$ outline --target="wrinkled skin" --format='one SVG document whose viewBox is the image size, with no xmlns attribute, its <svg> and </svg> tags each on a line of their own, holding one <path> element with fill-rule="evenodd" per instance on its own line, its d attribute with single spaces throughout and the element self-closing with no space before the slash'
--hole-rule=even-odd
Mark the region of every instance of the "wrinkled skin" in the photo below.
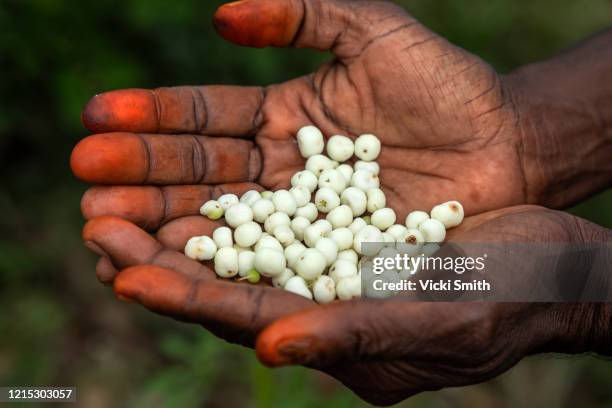
<svg viewBox="0 0 612 408">
<path fill-rule="evenodd" d="M 95 96 L 82 114 L 85 125 L 94 132 L 121 132 L 94 135 L 82 141 L 73 152 L 72 167 L 78 178 L 97 184 L 147 184 L 180 185 L 254 182 L 267 189 L 287 188 L 291 176 L 305 165 L 296 147 L 295 133 L 302 125 L 315 124 L 328 136 L 339 133 L 353 137 L 369 132 L 378 135 L 384 144 L 380 158 L 382 187 L 401 221 L 411 209 L 428 209 L 438 203 L 454 199 L 463 202 L 468 215 L 531 201 L 519 157 L 521 138 L 510 86 L 489 65 L 428 30 L 396 6 L 383 2 L 251 0 L 223 6 L 215 15 L 215 24 L 222 37 L 241 44 L 310 47 L 334 52 L 335 59 L 314 73 L 282 84 L 259 88 L 213 86 L 114 91 Z M 121 216 L 130 211 L 124 207 L 139 200 L 153 209 L 162 207 L 158 199 L 143 198 L 144 190 L 129 190 L 130 200 L 106 205 L 110 192 L 84 199 L 84 211 L 87 218 L 110 211 Z M 203 198 L 188 187 L 174 187 L 167 200 L 190 200 L 188 213 L 195 214 Z M 182 136 L 163 136 L 178 133 Z"/>
<path fill-rule="evenodd" d="M 559 335 L 553 306 L 521 304 L 462 304 L 354 301 L 318 306 L 306 299 L 262 284 L 256 286 L 218 280 L 208 266 L 186 258 L 181 251 L 190 236 L 210 234 L 219 224 L 195 215 L 203 202 L 222 193 L 288 187 L 291 174 L 304 167 L 293 136 L 302 125 L 315 124 L 327 135 L 339 133 L 354 137 L 365 132 L 378 134 L 384 145 L 380 158 L 382 186 L 401 223 L 407 212 L 451 199 L 462 201 L 470 218 L 448 236 L 451 240 L 506 239 L 575 239 L 569 232 L 580 223 L 567 216 L 537 207 L 520 207 L 483 213 L 490 210 L 531 202 L 535 194 L 519 157 L 522 142 L 511 85 L 481 60 L 431 32 L 395 6 L 378 1 L 248 0 L 223 6 L 215 16 L 215 27 L 224 38 L 239 44 L 253 46 L 300 46 L 333 51 L 335 59 L 310 75 L 267 88 L 215 86 L 113 91 L 93 97 L 82 114 L 85 126 L 96 134 L 81 141 L 72 154 L 71 167 L 79 178 L 98 185 L 84 195 L 81 208 L 89 221 L 82 232 L 87 246 L 101 256 L 97 269 L 98 279 L 112 285 L 118 297 L 139 303 L 155 312 L 199 324 L 226 340 L 255 347 L 260 360 L 269 365 L 306 364 L 335 376 L 367 401 L 382 404 L 396 402 L 420 391 L 479 382 L 499 374 Z"/>
<path fill-rule="evenodd" d="M 84 230 L 84 238 L 88 246 L 103 257 L 101 262 L 110 266 L 98 268 L 99 277 L 112 285 L 120 298 L 139 303 L 153 311 L 178 319 L 201 324 L 216 335 L 229 341 L 256 348 L 259 359 L 267 365 L 305 364 L 333 375 L 367 401 L 379 404 L 390 404 L 422 391 L 477 383 L 493 377 L 508 369 L 526 355 L 540 351 L 557 351 L 553 345 L 565 342 L 583 344 L 581 337 L 595 318 L 577 308 L 563 312 L 559 305 L 531 303 L 430 303 L 403 301 L 399 298 L 383 301 L 364 300 L 346 301 L 320 306 L 302 297 L 273 288 L 267 284 L 256 285 L 218 280 L 208 267 L 185 257 L 180 250 L 193 233 L 208 233 L 218 224 L 202 218 L 182 218 L 161 228 L 157 240 L 130 222 L 110 215 L 90 220 Z M 531 206 L 520 206 L 486 213 L 469 218 L 459 227 L 450 231 L 449 240 L 455 242 L 581 242 L 595 230 L 593 225 L 564 213 Z M 536 269 L 525 273 L 534 275 L 542 272 Z M 119 274 L 112 264 L 124 270 Z"/>
</svg>

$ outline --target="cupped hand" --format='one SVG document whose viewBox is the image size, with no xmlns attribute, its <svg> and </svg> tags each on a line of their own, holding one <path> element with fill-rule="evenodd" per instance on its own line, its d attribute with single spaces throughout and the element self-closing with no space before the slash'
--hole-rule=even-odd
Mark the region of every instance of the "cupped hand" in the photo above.
<svg viewBox="0 0 612 408">
<path fill-rule="evenodd" d="M 596 333 L 592 325 L 596 316 L 585 307 L 531 303 L 494 303 L 490 302 L 432 303 L 408 301 L 398 297 L 383 301 L 371 300 L 338 301 L 322 307 L 304 298 L 265 284 L 253 285 L 216 279 L 209 267 L 187 258 L 179 251 L 196 228 L 198 233 L 210 231 L 218 225 L 202 217 L 188 217 L 177 219 L 161 228 L 156 239 L 132 223 L 113 216 L 104 216 L 89 221 L 84 230 L 84 239 L 89 247 L 103 257 L 98 266 L 98 277 L 112 285 L 120 298 L 139 303 L 153 311 L 178 319 L 201 324 L 215 334 L 229 341 L 255 347 L 261 361 L 269 365 L 303 364 L 323 371 L 337 378 L 367 401 L 379 404 L 393 403 L 422 391 L 478 383 L 502 373 L 526 355 L 540 351 L 564 351 L 587 344 L 585 337 Z M 579 242 L 586 239 L 598 240 L 595 226 L 567 214 L 536 207 L 515 207 L 486 213 L 466 219 L 461 226 L 450 231 L 449 239 L 454 242 Z"/>
<path fill-rule="evenodd" d="M 291 175 L 305 166 L 294 139 L 299 128 L 310 123 L 322 129 L 325 135 L 344 134 L 353 138 L 363 133 L 375 133 L 384 144 L 380 158 L 382 187 L 400 220 L 413 209 L 428 209 L 440 202 L 455 199 L 463 202 L 467 215 L 532 201 L 520 157 L 522 145 L 512 86 L 485 62 L 434 33 L 393 4 L 375 1 L 311 0 L 246 0 L 221 6 L 213 19 L 216 29 L 226 40 L 249 46 L 305 47 L 332 51 L 334 59 L 311 74 L 281 84 L 264 87 L 191 86 L 150 90 L 132 89 L 99 94 L 90 101 L 83 114 L 84 125 L 95 134 L 81 141 L 73 153 L 71 163 L 75 175 L 88 182 L 109 185 L 169 185 L 173 187 L 98 188 L 84 197 L 83 208 L 86 218 L 109 213 L 133 220 L 151 230 L 178 216 L 196 214 L 204 199 L 226 189 L 227 183 L 250 183 L 253 188 L 277 189 L 288 186 Z"/>
</svg>

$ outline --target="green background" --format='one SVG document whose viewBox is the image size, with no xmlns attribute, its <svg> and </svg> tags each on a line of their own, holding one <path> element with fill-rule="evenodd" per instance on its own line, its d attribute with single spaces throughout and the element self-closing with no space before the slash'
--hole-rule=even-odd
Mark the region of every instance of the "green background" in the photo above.
<svg viewBox="0 0 612 408">
<path fill-rule="evenodd" d="M 258 363 L 251 351 L 224 343 L 198 327 L 182 324 L 150 314 L 141 308 L 116 301 L 110 289 L 98 285 L 94 273 L 95 257 L 81 246 L 79 200 L 86 186 L 72 177 L 68 165 L 71 148 L 87 134 L 80 123 L 80 110 L 91 96 L 102 91 L 127 87 L 150 87 L 186 84 L 222 83 L 263 85 L 286 80 L 308 72 L 330 56 L 306 50 L 248 49 L 228 44 L 216 36 L 210 22 L 214 9 L 222 2 L 201 0 L 128 0 L 120 1 L 0 0 L 0 239 L 0 385 L 77 385 L 80 405 L 89 407 L 124 406 L 239 406 L 270 407 L 361 406 L 361 402 L 333 380 L 303 368 L 269 370 Z M 545 0 L 531 1 L 493 0 L 408 0 L 399 2 L 424 23 L 457 44 L 483 57 L 502 72 L 549 56 L 611 23 L 612 2 L 603 0 Z M 538 356 L 524 361 L 511 371 L 486 384 L 422 394 L 401 404 L 408 407 L 537 406 L 612 406 L 612 364 L 592 357 Z M 612 195 L 609 191 L 571 210 L 578 214 L 608 227 L 612 226 Z"/>
</svg>

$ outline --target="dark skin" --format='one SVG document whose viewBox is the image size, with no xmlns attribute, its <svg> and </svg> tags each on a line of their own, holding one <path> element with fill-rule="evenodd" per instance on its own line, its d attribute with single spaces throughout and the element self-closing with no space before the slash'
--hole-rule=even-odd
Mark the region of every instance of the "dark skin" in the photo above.
<svg viewBox="0 0 612 408">
<path fill-rule="evenodd" d="M 250 0 L 226 5 L 215 14 L 215 27 L 224 38 L 242 45 L 309 47 L 333 52 L 336 58 L 313 74 L 283 84 L 260 88 L 216 86 L 113 91 L 93 97 L 83 113 L 83 122 L 94 134 L 77 145 L 70 160 L 74 173 L 84 181 L 105 185 L 91 188 L 83 197 L 82 210 L 88 221 L 83 234 L 87 245 L 102 257 L 96 270 L 100 281 L 112 284 L 118 296 L 174 318 L 199 323 L 220 337 L 255 348 L 261 361 L 269 365 L 305 364 L 334 375 L 367 401 L 382 404 L 396 402 L 420 391 L 480 382 L 499 374 L 529 354 L 545 351 L 582 352 L 587 350 L 609 353 L 609 307 L 598 305 L 578 305 L 384 302 L 350 301 L 320 307 L 305 299 L 264 285 L 255 286 L 218 280 L 209 268 L 183 256 L 181 250 L 189 236 L 209 234 L 219 224 L 195 215 L 203 202 L 222 193 L 288 187 L 290 176 L 303 167 L 293 136 L 302 125 L 315 124 L 327 135 L 338 133 L 353 137 L 366 132 L 376 133 L 384 144 L 380 159 L 382 187 L 401 221 L 408 212 L 454 198 L 462 202 L 470 217 L 448 237 L 457 240 L 603 241 L 610 239 L 609 231 L 568 215 L 537 207 L 505 207 L 533 203 L 562 208 L 611 184 L 612 176 L 611 96 L 600 88 L 612 75 L 602 60 L 612 61 L 607 42 L 612 35 L 604 34 L 552 61 L 523 68 L 509 76 L 499 76 L 488 64 L 428 30 L 393 4 L 372 1 Z"/>
</svg>

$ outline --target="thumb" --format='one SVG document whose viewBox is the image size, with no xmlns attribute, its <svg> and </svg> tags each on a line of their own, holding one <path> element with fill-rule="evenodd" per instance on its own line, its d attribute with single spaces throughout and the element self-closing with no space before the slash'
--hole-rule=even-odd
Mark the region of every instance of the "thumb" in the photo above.
<svg viewBox="0 0 612 408">
<path fill-rule="evenodd" d="M 406 353 L 403 342 L 410 343 L 408 337 L 399 335 L 404 331 L 401 323 L 410 321 L 402 318 L 407 314 L 417 314 L 417 310 L 423 308 L 423 303 L 403 304 L 396 301 L 359 300 L 339 302 L 310 309 L 278 320 L 262 331 L 256 342 L 257 357 L 265 364 L 271 366 L 278 366 L 294 364 L 303 364 L 318 367 L 326 366 L 339 362 L 348 362 L 384 354 L 388 356 L 399 352 Z"/>
<path fill-rule="evenodd" d="M 254 47 L 274 46 L 278 47 L 293 46 L 301 48 L 314 48 L 320 50 L 330 50 L 342 58 L 356 55 L 375 39 L 414 25 L 416 21 L 407 15 L 399 6 L 387 2 L 371 1 L 325 0 L 242 0 L 222 5 L 214 15 L 214 25 L 221 36 L 237 44 Z"/>
</svg>

